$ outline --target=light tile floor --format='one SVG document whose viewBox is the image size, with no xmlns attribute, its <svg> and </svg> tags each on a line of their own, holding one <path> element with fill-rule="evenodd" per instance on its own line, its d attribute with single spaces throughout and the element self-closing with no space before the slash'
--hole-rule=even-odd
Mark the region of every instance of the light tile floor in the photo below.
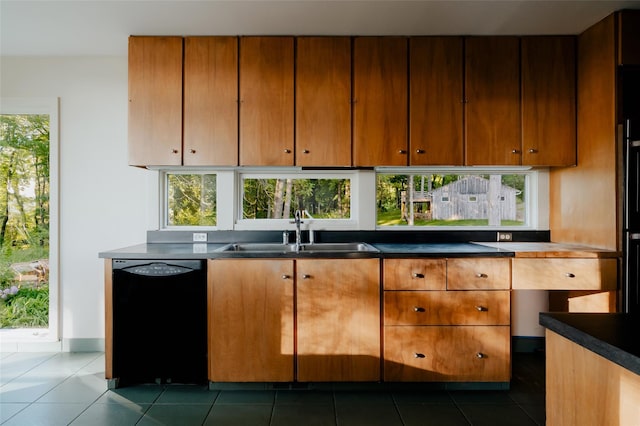
<svg viewBox="0 0 640 426">
<path fill-rule="evenodd" d="M 141 385 L 109 391 L 104 377 L 104 353 L 23 353 L 0 353 L 0 424 L 26 426 L 35 425 L 177 425 L 308 426 L 385 425 L 544 425 L 544 354 L 514 354 L 512 383 L 509 391 L 413 391 L 229 390 L 211 391 L 206 386 L 186 385 Z"/>
</svg>

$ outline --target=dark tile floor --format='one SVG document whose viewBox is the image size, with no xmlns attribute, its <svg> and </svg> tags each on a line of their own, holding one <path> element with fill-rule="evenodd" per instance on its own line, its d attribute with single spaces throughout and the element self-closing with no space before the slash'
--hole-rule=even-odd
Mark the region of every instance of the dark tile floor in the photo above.
<svg viewBox="0 0 640 426">
<path fill-rule="evenodd" d="M 428 391 L 278 390 L 209 390 L 204 386 L 176 385 L 141 385 L 109 391 L 104 378 L 104 355 L 99 353 L 1 353 L 0 358 L 0 423 L 4 425 L 118 425 L 219 425 L 266 426 L 385 425 L 544 425 L 544 353 L 514 353 L 512 389 L 505 391 Z"/>
</svg>

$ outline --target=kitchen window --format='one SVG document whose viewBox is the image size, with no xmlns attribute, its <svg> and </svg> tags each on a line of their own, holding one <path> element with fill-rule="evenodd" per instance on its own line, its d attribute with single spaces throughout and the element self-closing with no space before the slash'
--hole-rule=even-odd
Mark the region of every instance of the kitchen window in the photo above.
<svg viewBox="0 0 640 426">
<path fill-rule="evenodd" d="M 217 223 L 217 175 L 213 173 L 186 173 L 171 172 L 164 174 L 165 192 L 165 227 L 215 227 Z"/>
<path fill-rule="evenodd" d="M 410 226 L 414 227 L 440 229 L 444 227 L 451 228 L 532 228 L 534 216 L 532 206 L 532 182 L 537 182 L 537 171 L 527 170 L 494 170 L 480 171 L 460 168 L 440 171 L 434 170 L 400 170 L 388 172 L 380 171 L 376 177 L 376 224 L 378 228 L 390 229 Z"/>
</svg>

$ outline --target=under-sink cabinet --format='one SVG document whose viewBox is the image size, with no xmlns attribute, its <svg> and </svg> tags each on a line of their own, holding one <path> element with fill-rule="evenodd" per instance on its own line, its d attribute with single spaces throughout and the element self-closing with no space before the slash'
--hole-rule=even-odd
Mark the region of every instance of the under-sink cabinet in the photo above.
<svg viewBox="0 0 640 426">
<path fill-rule="evenodd" d="M 383 259 L 383 288 L 384 381 L 426 381 L 449 382 L 456 381 L 509 382 L 511 372 L 510 297 L 511 267 L 509 258 L 458 258 L 454 259 Z"/>
<path fill-rule="evenodd" d="M 209 380 L 216 382 L 273 382 L 380 381 L 380 259 L 264 259 L 217 259 L 208 261 L 208 318 Z"/>
</svg>

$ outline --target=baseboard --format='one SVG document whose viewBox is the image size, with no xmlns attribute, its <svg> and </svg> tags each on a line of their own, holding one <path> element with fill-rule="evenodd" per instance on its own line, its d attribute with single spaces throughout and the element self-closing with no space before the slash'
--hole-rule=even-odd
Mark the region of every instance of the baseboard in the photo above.
<svg viewBox="0 0 640 426">
<path fill-rule="evenodd" d="M 545 349 L 545 338 L 536 336 L 512 336 L 512 352 L 517 353 L 524 353 L 543 352 Z"/>
<path fill-rule="evenodd" d="M 104 352 L 104 338 L 72 338 L 68 339 L 62 339 L 62 352 Z"/>
</svg>

